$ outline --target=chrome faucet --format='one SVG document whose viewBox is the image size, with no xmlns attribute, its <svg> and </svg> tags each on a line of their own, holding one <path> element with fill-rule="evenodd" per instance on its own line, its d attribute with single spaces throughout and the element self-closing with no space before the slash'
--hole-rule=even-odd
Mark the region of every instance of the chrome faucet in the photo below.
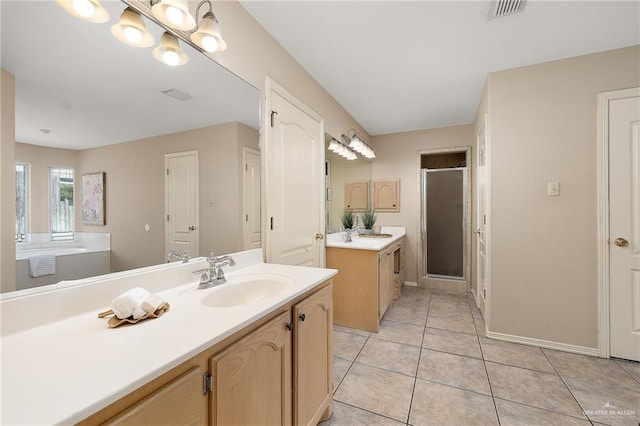
<svg viewBox="0 0 640 426">
<path fill-rule="evenodd" d="M 227 265 L 234 266 L 235 262 L 233 258 L 227 255 L 223 256 L 216 256 L 212 251 L 208 258 L 209 268 L 203 268 L 192 271 L 195 274 L 201 274 L 198 289 L 205 289 L 213 286 L 225 283 L 226 279 L 222 267 Z"/>
<path fill-rule="evenodd" d="M 180 259 L 183 263 L 188 263 L 189 259 L 191 258 L 189 255 L 187 250 L 185 250 L 183 254 L 181 254 L 176 251 L 170 251 L 167 256 L 167 262 L 170 262 L 172 258 Z"/>
</svg>

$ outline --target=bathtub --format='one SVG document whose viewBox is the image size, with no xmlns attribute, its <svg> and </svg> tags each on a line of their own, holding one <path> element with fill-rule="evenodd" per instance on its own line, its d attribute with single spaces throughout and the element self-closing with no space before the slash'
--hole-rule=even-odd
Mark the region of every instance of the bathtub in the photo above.
<svg viewBox="0 0 640 426">
<path fill-rule="evenodd" d="M 102 248 L 67 247 L 51 248 L 45 248 L 16 250 L 16 290 L 21 290 L 56 283 L 63 280 L 72 280 L 110 273 L 110 250 Z M 29 269 L 29 257 L 43 255 L 45 254 L 51 254 L 56 256 L 56 273 L 35 278 L 30 276 Z"/>
</svg>

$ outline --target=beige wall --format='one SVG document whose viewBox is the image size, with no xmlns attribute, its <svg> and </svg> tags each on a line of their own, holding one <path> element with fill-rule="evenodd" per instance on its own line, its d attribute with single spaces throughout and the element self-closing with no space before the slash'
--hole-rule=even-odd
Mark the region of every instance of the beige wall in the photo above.
<svg viewBox="0 0 640 426">
<path fill-rule="evenodd" d="M 112 248 L 111 266 L 113 271 L 117 271 L 160 263 L 165 260 L 164 219 L 164 154 L 169 153 L 198 150 L 199 161 L 200 223 L 200 255 L 207 255 L 211 251 L 221 254 L 241 250 L 242 228 L 238 226 L 242 212 L 240 185 L 237 181 L 238 171 L 242 166 L 241 145 L 256 149 L 258 142 L 258 132 L 238 123 L 229 123 L 221 125 L 144 139 L 137 141 L 85 150 L 79 153 L 79 170 L 77 175 L 101 171 L 106 173 L 105 196 L 106 226 L 100 227 L 77 224 L 77 230 L 87 232 L 110 232 Z M 209 202 L 209 195 L 214 195 L 214 205 Z M 78 206 L 75 217 L 82 217 Z M 150 232 L 144 229 L 146 224 L 150 224 Z"/>
<path fill-rule="evenodd" d="M 29 164 L 30 183 L 29 190 L 29 217 L 28 230 L 29 234 L 38 233 L 50 233 L 49 218 L 49 168 L 53 166 L 73 168 L 78 179 L 77 169 L 78 151 L 74 150 L 44 147 L 16 142 L 15 147 L 15 161 Z M 75 205 L 80 202 L 80 192 L 74 191 Z M 77 223 L 80 216 L 76 216 Z"/>
<path fill-rule="evenodd" d="M 490 331 L 593 348 L 597 348 L 597 271 L 596 124 L 597 110 L 596 95 L 600 92 L 640 86 L 640 47 L 637 46 L 494 73 L 489 76 L 489 93 L 491 161 L 491 248 Z M 560 197 L 547 197 L 547 181 L 560 181 Z"/>
<path fill-rule="evenodd" d="M 220 21 L 224 37 L 229 47 L 223 54 L 213 54 L 214 59 L 221 64 L 265 93 L 265 77 L 268 76 L 325 119 L 325 132 L 334 135 L 345 133 L 351 128 L 355 128 L 359 133 L 366 137 L 367 133 L 338 102 L 265 30 L 242 6 L 237 0 L 215 2 L 214 7 L 216 15 Z M 262 104 L 264 108 L 264 95 Z"/>
<path fill-rule="evenodd" d="M 2 69 L 0 81 L 0 192 L 2 196 L 2 201 L 0 209 L 0 291 L 4 292 L 15 290 L 16 286 L 15 239 L 15 203 L 11 202 L 15 195 L 15 176 L 14 155 L 15 149 L 14 145 L 15 139 L 15 80 L 13 75 Z"/>
<path fill-rule="evenodd" d="M 371 140 L 371 144 L 375 151 L 376 158 L 372 163 L 372 180 L 400 178 L 400 213 L 377 213 L 378 218 L 376 224 L 383 226 L 405 226 L 407 230 L 408 243 L 407 252 L 407 280 L 418 282 L 417 259 L 420 240 L 419 236 L 420 226 L 420 197 L 419 151 L 444 148 L 476 146 L 473 125 L 458 126 L 375 136 Z"/>
</svg>

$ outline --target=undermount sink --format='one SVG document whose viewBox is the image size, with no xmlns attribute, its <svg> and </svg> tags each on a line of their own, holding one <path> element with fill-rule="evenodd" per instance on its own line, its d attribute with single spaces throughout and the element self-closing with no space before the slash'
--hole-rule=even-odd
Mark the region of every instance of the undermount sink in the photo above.
<svg viewBox="0 0 640 426">
<path fill-rule="evenodd" d="M 222 284 L 217 287 L 209 294 L 204 297 L 201 302 L 204 305 L 210 307 L 230 307 L 243 305 L 253 303 L 276 295 L 294 287 L 294 280 L 286 276 L 273 274 L 257 274 L 253 275 L 243 275 L 231 277 L 227 277 L 227 283 Z"/>
</svg>

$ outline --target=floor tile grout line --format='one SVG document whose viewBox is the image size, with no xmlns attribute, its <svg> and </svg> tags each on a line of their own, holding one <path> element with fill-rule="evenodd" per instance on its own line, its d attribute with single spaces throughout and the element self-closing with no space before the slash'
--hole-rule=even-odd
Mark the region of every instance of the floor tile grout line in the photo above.
<svg viewBox="0 0 640 426">
<path fill-rule="evenodd" d="M 345 402 L 337 400 L 334 400 L 334 402 L 339 402 L 339 403 L 368 413 L 391 420 L 398 423 L 402 424 L 402 422 L 394 418 L 387 416 L 389 415 L 385 415 L 375 412 L 371 411 L 365 408 L 359 407 L 355 405 Z"/>
<path fill-rule="evenodd" d="M 406 424 L 409 425 L 410 423 L 411 414 L 413 407 L 413 403 L 417 381 L 417 378 L 421 359 L 426 331 L 426 326 L 430 310 L 432 299 L 433 298 L 429 297 L 429 302 L 427 308 L 427 314 L 425 318 L 425 322 L 423 330 L 422 337 L 420 344 L 419 352 L 418 357 L 418 362 L 416 366 L 412 390 L 409 405 L 409 409 L 407 415 Z"/>
<path fill-rule="evenodd" d="M 578 400 L 571 389 L 566 382 L 564 377 L 562 376 L 546 353 L 542 347 L 541 350 L 543 354 L 554 370 L 578 406 L 581 410 L 587 420 L 593 424 L 594 421 L 591 419 L 582 405 Z"/>
<path fill-rule="evenodd" d="M 366 337 L 364 342 L 362 346 L 356 355 L 353 360 L 346 360 L 343 358 L 337 357 L 344 360 L 350 362 L 350 364 L 347 370 L 340 381 L 340 382 L 335 388 L 333 391 L 332 395 L 335 396 L 335 394 L 342 383 L 353 366 L 353 365 L 356 361 L 357 358 L 371 336 L 369 335 L 370 336 Z M 365 337 L 357 334 L 353 334 L 363 337 Z"/>
<path fill-rule="evenodd" d="M 640 379 L 637 379 L 618 362 L 618 358 L 608 358 L 612 361 L 629 376 L 635 381 L 639 383 L 640 385 Z"/>
<path fill-rule="evenodd" d="M 540 407 L 522 402 L 499 397 L 494 397 L 494 399 L 524 406 L 542 411 L 548 412 L 584 421 L 592 422 L 588 417 L 587 419 L 563 412 L 558 411 Z"/>
<path fill-rule="evenodd" d="M 497 408 L 496 399 L 493 389 L 490 376 L 488 372 L 487 364 L 487 360 L 485 359 L 484 352 L 477 329 L 476 319 L 472 314 L 474 326 L 476 330 L 476 335 L 482 358 L 484 368 L 487 379 L 489 385 L 489 389 L 491 393 L 491 396 L 498 424 L 500 426 L 501 424 L 500 416 Z M 470 303 L 469 306 L 471 308 Z"/>
</svg>

